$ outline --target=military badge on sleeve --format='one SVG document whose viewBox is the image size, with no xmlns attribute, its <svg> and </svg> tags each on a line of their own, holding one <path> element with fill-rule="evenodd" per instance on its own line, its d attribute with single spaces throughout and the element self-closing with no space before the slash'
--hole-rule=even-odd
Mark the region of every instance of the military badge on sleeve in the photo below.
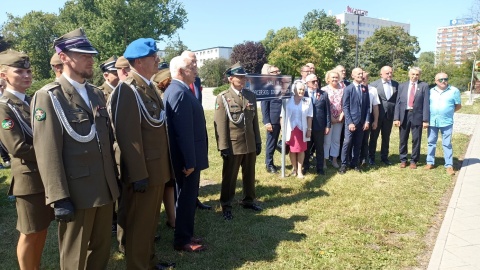
<svg viewBox="0 0 480 270">
<path fill-rule="evenodd" d="M 35 111 L 35 112 L 34 116 L 37 121 L 44 121 L 46 118 L 46 113 L 43 109 L 39 108 L 38 107 Z"/>
<path fill-rule="evenodd" d="M 11 130 L 14 126 L 14 123 L 12 119 L 8 118 L 7 118 L 3 120 L 1 124 L 3 129 L 7 130 Z"/>
<path fill-rule="evenodd" d="M 215 105 L 215 109 L 218 110 L 219 109 L 219 105 L 216 101 Z"/>
</svg>

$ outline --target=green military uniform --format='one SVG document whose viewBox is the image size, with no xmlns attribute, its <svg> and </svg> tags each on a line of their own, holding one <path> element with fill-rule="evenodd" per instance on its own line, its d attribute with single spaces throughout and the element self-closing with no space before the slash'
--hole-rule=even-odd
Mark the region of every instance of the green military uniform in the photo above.
<svg viewBox="0 0 480 270">
<path fill-rule="evenodd" d="M 256 145 L 261 143 L 258 119 L 256 98 L 254 93 L 244 88 L 238 95 L 232 87 L 229 89 L 220 93 L 217 97 L 214 118 L 215 130 L 218 150 L 230 149 L 232 155 L 224 159 L 222 174 L 222 182 L 220 202 L 224 210 L 230 210 L 235 193 L 236 181 L 240 165 L 242 167 L 243 193 L 244 195 L 242 201 L 245 205 L 253 204 L 255 197 L 255 173 L 256 151 Z"/>
<path fill-rule="evenodd" d="M 50 223 L 53 219 L 53 209 L 45 204 L 45 196 L 43 184 L 38 169 L 33 146 L 33 140 L 30 125 L 30 106 L 27 104 L 31 99 L 25 95 L 25 101 L 21 100 L 7 89 L 0 99 L 0 119 L 2 122 L 2 127 L 0 130 L 0 140 L 9 153 L 13 156 L 12 161 L 11 174 L 12 178 L 9 191 L 9 195 L 15 195 L 17 199 L 17 212 L 18 216 L 17 225 L 17 230 L 24 234 L 36 233 L 47 229 Z"/>
<path fill-rule="evenodd" d="M 106 269 L 110 255 L 112 211 L 113 205 L 119 194 L 115 171 L 112 148 L 111 130 L 104 95 L 99 89 L 87 83 L 82 85 L 66 78 L 68 73 L 75 71 L 73 67 L 65 66 L 64 72 L 58 80 L 45 86 L 35 94 L 32 104 L 34 143 L 38 165 L 45 189 L 46 203 L 53 204 L 57 209 L 57 203 L 67 200 L 74 205 L 74 219 L 70 222 L 60 221 L 58 231 L 61 269 Z M 54 44 L 57 52 L 73 52 L 94 54 L 96 52 L 81 29 L 77 29 L 55 40 Z M 85 99 L 80 95 L 81 91 L 86 95 Z M 76 54 L 69 57 L 80 57 Z"/>
<path fill-rule="evenodd" d="M 118 225 L 123 227 L 126 238 L 125 250 L 127 259 L 127 269 L 150 269 L 155 263 L 154 258 L 154 238 L 156 231 L 165 183 L 173 177 L 166 131 L 166 124 L 152 122 L 146 118 L 159 119 L 164 107 L 159 92 L 154 90 L 154 85 L 149 85 L 133 70 L 125 82 L 120 83 L 110 97 L 109 103 L 111 116 L 119 149 L 121 153 L 120 159 L 121 175 L 123 187 L 122 196 L 124 207 L 119 208 L 119 216 L 126 215 L 126 224 L 120 224 L 121 218 Z M 148 187 L 144 193 L 134 192 L 132 183 L 148 178 Z M 138 97 L 142 103 L 136 102 Z M 122 209 L 126 213 L 121 213 Z"/>
<path fill-rule="evenodd" d="M 112 92 L 113 92 L 114 88 L 112 85 L 105 81 L 100 87 L 98 87 L 104 94 L 106 100 L 108 100 L 109 97 Z"/>
</svg>

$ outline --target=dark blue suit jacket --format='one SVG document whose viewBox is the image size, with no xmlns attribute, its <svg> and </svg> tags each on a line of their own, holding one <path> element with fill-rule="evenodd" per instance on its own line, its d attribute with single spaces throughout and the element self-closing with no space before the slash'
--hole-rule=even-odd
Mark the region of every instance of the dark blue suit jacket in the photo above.
<svg viewBox="0 0 480 270">
<path fill-rule="evenodd" d="M 282 108 L 282 100 L 280 99 L 273 99 L 275 100 L 266 101 L 262 101 L 261 104 L 262 115 L 263 117 L 262 121 L 264 125 L 268 124 L 269 123 L 273 125 L 275 124 L 279 125 L 280 123 L 280 116 Z"/>
<path fill-rule="evenodd" d="M 427 83 L 418 80 L 413 105 L 413 112 L 412 125 L 422 125 L 422 122 L 429 122 L 430 117 L 429 102 L 429 87 Z M 398 93 L 396 103 L 394 116 L 394 120 L 399 120 L 403 124 L 405 113 L 408 103 L 408 93 L 410 90 L 410 80 L 399 85 Z"/>
<path fill-rule="evenodd" d="M 167 119 L 167 127 L 169 138 L 172 161 L 175 173 L 179 173 L 184 169 L 195 168 L 195 170 L 202 170 L 208 168 L 208 154 L 206 123 L 202 105 L 192 93 L 190 89 L 176 80 L 172 80 L 164 95 L 164 102 Z"/>
<path fill-rule="evenodd" d="M 315 91 L 314 97 L 310 97 L 307 90 L 304 95 L 312 99 L 313 110 L 312 127 L 312 131 L 323 131 L 327 128 L 331 128 L 330 104 L 327 92 L 324 91 L 319 88 Z"/>
<path fill-rule="evenodd" d="M 347 126 L 350 124 L 361 125 L 363 126 L 365 122 L 370 122 L 370 112 L 369 114 L 370 103 L 368 87 L 361 85 L 362 93 L 362 103 L 360 100 L 356 91 L 354 82 L 344 88 L 342 103 L 343 110 L 345 117 L 345 125 Z"/>
<path fill-rule="evenodd" d="M 201 81 L 199 77 L 196 77 L 194 82 L 193 85 L 194 83 L 194 88 L 196 92 L 197 94 L 198 92 L 198 98 L 197 98 L 200 102 L 201 105 L 202 103 L 202 92 Z"/>
</svg>

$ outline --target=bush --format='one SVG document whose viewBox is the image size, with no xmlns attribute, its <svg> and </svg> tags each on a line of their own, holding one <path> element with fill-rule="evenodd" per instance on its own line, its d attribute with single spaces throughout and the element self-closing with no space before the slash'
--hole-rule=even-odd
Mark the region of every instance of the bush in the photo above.
<svg viewBox="0 0 480 270">
<path fill-rule="evenodd" d="M 217 95 L 223 91 L 227 90 L 230 86 L 230 84 L 225 84 L 223 85 L 222 85 L 218 87 L 213 90 L 213 95 L 217 96 Z"/>
</svg>

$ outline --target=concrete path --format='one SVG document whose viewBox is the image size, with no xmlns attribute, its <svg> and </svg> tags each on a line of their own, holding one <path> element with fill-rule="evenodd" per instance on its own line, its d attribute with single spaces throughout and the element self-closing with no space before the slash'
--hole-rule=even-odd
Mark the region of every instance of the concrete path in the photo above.
<svg viewBox="0 0 480 270">
<path fill-rule="evenodd" d="M 475 269 L 480 270 L 480 122 L 477 117 L 475 128 L 463 162 L 462 167 L 459 173 L 455 187 L 436 241 L 436 243 L 429 264 L 428 269 Z"/>
</svg>

